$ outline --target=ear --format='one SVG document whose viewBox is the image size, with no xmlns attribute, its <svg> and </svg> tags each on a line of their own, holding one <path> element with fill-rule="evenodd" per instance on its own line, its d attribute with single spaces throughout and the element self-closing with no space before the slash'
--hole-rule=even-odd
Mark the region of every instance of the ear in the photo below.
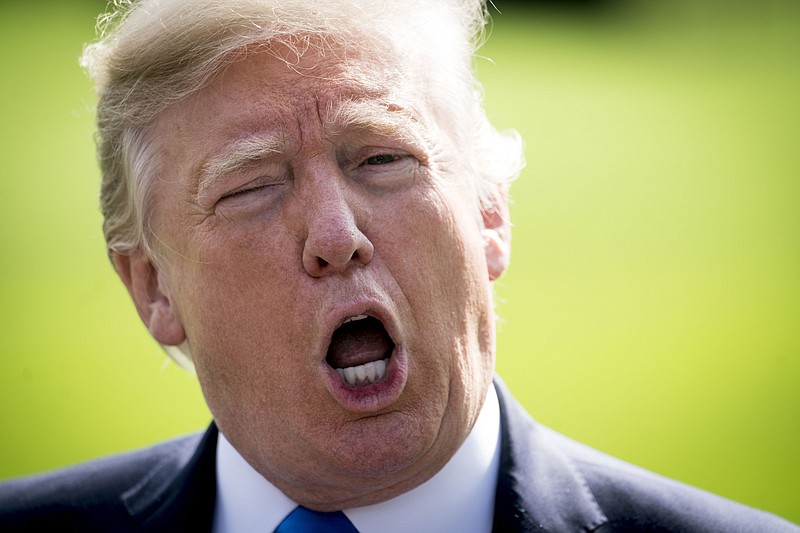
<svg viewBox="0 0 800 533">
<path fill-rule="evenodd" d="M 166 276 L 161 272 L 143 252 L 138 250 L 125 254 L 112 252 L 112 257 L 118 273 L 129 292 L 133 300 L 140 317 L 154 338 L 161 344 L 171 346 L 178 346 L 186 340 L 185 332 L 170 293 L 169 286 Z"/>
<path fill-rule="evenodd" d="M 489 279 L 493 281 L 500 277 L 507 269 L 510 259 L 510 245 L 511 235 L 508 204 L 508 187 L 506 183 L 498 184 L 492 196 L 490 205 L 481 209 L 483 227 L 482 232 Z"/>
</svg>

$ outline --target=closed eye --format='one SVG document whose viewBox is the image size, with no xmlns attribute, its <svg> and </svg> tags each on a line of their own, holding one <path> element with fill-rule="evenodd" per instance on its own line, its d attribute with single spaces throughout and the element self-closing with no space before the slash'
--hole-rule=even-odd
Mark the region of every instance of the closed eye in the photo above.
<svg viewBox="0 0 800 533">
<path fill-rule="evenodd" d="M 238 204 L 245 201 L 250 202 L 251 197 L 257 199 L 262 198 L 272 198 L 282 190 L 281 186 L 286 183 L 284 179 L 271 176 L 268 176 L 256 179 L 236 189 L 230 191 L 220 197 L 219 202 L 227 204 Z"/>
<path fill-rule="evenodd" d="M 240 187 L 223 194 L 215 204 L 215 213 L 226 218 L 241 217 L 250 217 L 272 212 L 278 206 L 286 189 L 286 181 L 279 180 L 269 177 L 257 179 Z"/>
<path fill-rule="evenodd" d="M 232 199 L 252 193 L 274 186 L 274 184 L 267 184 L 263 185 L 247 188 L 242 189 L 231 192 L 223 196 L 220 200 Z"/>
</svg>

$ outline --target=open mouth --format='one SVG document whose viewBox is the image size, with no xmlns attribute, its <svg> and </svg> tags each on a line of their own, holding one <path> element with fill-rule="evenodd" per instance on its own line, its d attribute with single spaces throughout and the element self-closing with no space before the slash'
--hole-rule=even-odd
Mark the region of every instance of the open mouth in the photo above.
<svg viewBox="0 0 800 533">
<path fill-rule="evenodd" d="M 326 359 L 327 363 L 339 374 L 348 386 L 361 386 L 370 385 L 383 379 L 387 373 L 387 366 L 395 345 L 381 321 L 368 315 L 358 315 L 348 319 L 333 332 Z"/>
</svg>

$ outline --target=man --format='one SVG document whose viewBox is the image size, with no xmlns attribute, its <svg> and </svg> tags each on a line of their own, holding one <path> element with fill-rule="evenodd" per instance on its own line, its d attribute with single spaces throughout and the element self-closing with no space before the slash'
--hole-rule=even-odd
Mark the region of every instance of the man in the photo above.
<svg viewBox="0 0 800 533">
<path fill-rule="evenodd" d="M 483 25 L 484 7 L 476 0 L 374 1 L 241 0 L 225 2 L 145 0 L 125 9 L 102 40 L 88 48 L 84 59 L 97 84 L 104 229 L 111 259 L 152 336 L 177 358 L 193 365 L 215 422 L 206 434 L 41 477 L 11 482 L 0 489 L 1 530 L 150 531 L 318 531 L 330 525 L 363 531 L 799 531 L 786 521 L 652 475 L 592 451 L 533 423 L 493 375 L 495 355 L 492 283 L 507 268 L 510 237 L 505 184 L 521 167 L 520 142 L 499 133 L 485 119 L 470 70 L 472 41 Z"/>
</svg>

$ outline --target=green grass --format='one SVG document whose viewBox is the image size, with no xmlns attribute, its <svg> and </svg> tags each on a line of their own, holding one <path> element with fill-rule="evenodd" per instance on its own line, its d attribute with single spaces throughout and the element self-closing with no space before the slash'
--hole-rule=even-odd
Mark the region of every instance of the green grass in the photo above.
<svg viewBox="0 0 800 533">
<path fill-rule="evenodd" d="M 691 2 L 649 3 L 591 18 L 542 13 L 533 17 L 516 7 L 503 7 L 484 53 L 495 61 L 478 63 L 490 115 L 499 126 L 519 128 L 527 144 L 528 168 L 512 188 L 514 233 L 512 268 L 496 287 L 500 300 L 499 373 L 538 420 L 598 448 L 661 473 L 800 521 L 800 243 L 800 120 L 799 12 L 790 2 L 726 3 L 715 12 Z M 96 204 L 98 172 L 93 158 L 91 85 L 76 64 L 82 44 L 92 38 L 97 3 L 18 2 L 0 4 L 0 104 L 5 123 L 0 133 L 1 207 L 0 212 L 0 393 L 4 407 L 0 413 L 0 478 L 43 470 L 138 446 L 204 427 L 210 418 L 194 379 L 170 364 L 148 336 L 105 256 Z"/>
</svg>

